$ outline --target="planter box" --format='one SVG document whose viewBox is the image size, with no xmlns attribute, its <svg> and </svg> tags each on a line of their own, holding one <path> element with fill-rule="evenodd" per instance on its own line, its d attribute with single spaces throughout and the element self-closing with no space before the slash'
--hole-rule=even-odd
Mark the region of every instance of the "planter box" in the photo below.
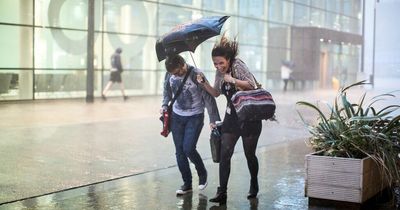
<svg viewBox="0 0 400 210">
<path fill-rule="evenodd" d="M 369 157 L 362 159 L 345 158 L 322 156 L 315 154 L 306 155 L 305 160 L 306 173 L 305 180 L 305 196 L 311 198 L 315 198 L 358 203 L 362 203 L 372 197 L 385 188 L 388 184 L 384 184 L 378 167 L 374 161 Z"/>
</svg>

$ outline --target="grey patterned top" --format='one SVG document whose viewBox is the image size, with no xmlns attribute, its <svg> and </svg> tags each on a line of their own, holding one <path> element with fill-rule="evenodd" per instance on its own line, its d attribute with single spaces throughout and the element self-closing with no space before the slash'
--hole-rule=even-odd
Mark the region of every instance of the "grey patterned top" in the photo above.
<svg viewBox="0 0 400 210">
<path fill-rule="evenodd" d="M 173 106 L 173 111 L 177 114 L 183 116 L 192 116 L 196 114 L 203 113 L 205 107 L 209 115 L 210 123 L 215 123 L 215 121 L 219 121 L 220 119 L 218 108 L 214 97 L 212 96 L 199 85 L 196 78 L 197 74 L 200 73 L 200 70 L 193 67 L 187 67 L 192 69 L 188 78 L 184 85 L 181 93 L 178 97 Z M 172 75 L 167 72 L 164 82 L 164 86 L 162 106 L 164 107 L 168 105 L 179 88 L 179 87 L 183 80 L 184 76 L 180 77 Z"/>
<path fill-rule="evenodd" d="M 231 73 L 234 78 L 244 81 L 248 81 L 251 86 L 255 89 L 257 88 L 257 87 L 256 83 L 252 74 L 245 63 L 244 63 L 241 59 L 237 58 L 233 61 Z M 224 82 L 223 78 L 223 74 L 218 71 L 217 71 L 214 84 L 214 89 L 216 89 L 217 90 L 220 95 L 221 93 L 221 89 L 222 85 Z"/>
</svg>

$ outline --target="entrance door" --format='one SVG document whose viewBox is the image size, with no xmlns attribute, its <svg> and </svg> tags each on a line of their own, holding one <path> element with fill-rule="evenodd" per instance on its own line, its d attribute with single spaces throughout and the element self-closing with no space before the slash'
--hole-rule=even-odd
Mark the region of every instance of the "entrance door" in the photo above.
<svg viewBox="0 0 400 210">
<path fill-rule="evenodd" d="M 319 78 L 320 83 L 320 85 L 319 83 L 320 88 L 328 88 L 330 83 L 328 73 L 328 53 L 327 51 L 323 51 L 321 52 L 320 53 L 320 80 Z"/>
</svg>

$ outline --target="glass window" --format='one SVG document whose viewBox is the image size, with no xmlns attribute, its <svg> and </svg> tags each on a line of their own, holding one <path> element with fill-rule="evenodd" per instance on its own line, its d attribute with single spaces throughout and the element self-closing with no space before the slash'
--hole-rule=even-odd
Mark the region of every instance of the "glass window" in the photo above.
<svg viewBox="0 0 400 210">
<path fill-rule="evenodd" d="M 196 54 L 200 54 L 201 55 L 200 60 L 200 65 L 203 70 L 207 72 L 205 73 L 208 80 L 210 81 L 214 81 L 215 73 L 215 68 L 212 61 L 211 53 L 215 42 L 205 42 L 201 44 L 201 48 L 198 50 L 196 50 Z M 210 73 L 206 73 L 208 72 L 210 72 Z"/>
<path fill-rule="evenodd" d="M 30 70 L 5 70 L 1 69 L 0 72 L 0 100 L 9 100 L 28 99 L 32 99 L 33 95 L 32 86 L 32 78 L 33 72 Z"/>
<path fill-rule="evenodd" d="M 281 77 L 280 73 L 281 61 L 286 60 L 290 60 L 288 56 L 290 53 L 291 52 L 286 49 L 278 48 L 273 48 L 269 47 L 268 50 L 268 54 L 269 56 L 267 57 L 268 61 L 268 65 L 267 69 L 269 77 L 269 78 L 274 79 L 280 79 Z"/>
<path fill-rule="evenodd" d="M 239 0 L 239 15 L 255 17 L 259 18 L 263 18 L 265 14 L 264 13 L 264 0 Z"/>
<path fill-rule="evenodd" d="M 334 13 L 326 12 L 326 17 L 324 26 L 325 24 L 326 28 L 331 29 L 335 29 L 334 27 L 334 23 L 335 15 Z"/>
<path fill-rule="evenodd" d="M 160 0 L 160 2 L 164 2 L 172 4 L 180 5 L 184 4 L 188 5 L 192 5 L 193 0 Z"/>
<path fill-rule="evenodd" d="M 218 11 L 222 11 L 226 14 L 225 15 L 233 14 L 231 15 L 237 15 L 238 7 L 236 1 L 217 0 L 203 0 L 202 3 L 203 8 L 201 9 L 209 10 L 217 12 Z M 217 15 L 221 15 L 223 14 L 219 14 Z"/>
<path fill-rule="evenodd" d="M 348 15 L 348 16 L 352 15 L 353 8 L 352 7 L 353 5 L 352 4 L 353 0 L 343 0 L 343 14 Z"/>
<path fill-rule="evenodd" d="M 156 4 L 152 3 L 148 3 L 140 1 L 119 1 L 109 0 L 105 2 L 104 14 L 105 12 L 105 31 L 125 33 L 145 34 L 154 35 L 156 34 L 156 27 L 155 23 L 158 22 L 155 20 L 156 16 Z"/>
<path fill-rule="evenodd" d="M 33 68 L 32 60 L 33 59 L 32 52 L 32 28 L 28 27 L 12 26 L 4 25 L 0 25 L 0 32 L 1 36 L 0 43 L 0 68 Z"/>
<path fill-rule="evenodd" d="M 350 18 L 345 16 L 341 16 L 342 31 L 346 32 L 350 32 L 351 26 L 350 22 Z"/>
<path fill-rule="evenodd" d="M 289 24 L 292 24 L 293 14 L 293 4 L 285 1 L 270 1 L 269 6 L 269 19 L 270 21 L 281 22 Z"/>
<path fill-rule="evenodd" d="M 340 15 L 336 13 L 332 13 L 328 12 L 326 14 L 326 19 L 325 26 L 330 29 L 336 30 L 340 30 L 341 28 L 340 19 Z"/>
<path fill-rule="evenodd" d="M 325 0 L 311 0 L 311 6 L 322 9 L 325 9 Z M 330 1 L 336 1 L 334 0 L 327 0 Z"/>
<path fill-rule="evenodd" d="M 35 24 L 38 25 L 58 27 L 78 29 L 87 29 L 88 6 L 87 1 L 83 0 L 56 1 L 53 0 L 44 0 L 40 1 L 35 1 Z M 100 29 L 99 25 L 96 25 L 95 30 Z M 100 19 L 98 16 L 96 19 Z"/>
<path fill-rule="evenodd" d="M 360 36 L 362 32 L 361 31 L 361 25 L 359 19 L 353 18 L 349 18 L 349 30 L 350 32 L 356 34 L 360 34 Z"/>
<path fill-rule="evenodd" d="M 353 11 L 355 12 L 352 12 L 351 16 L 358 19 L 361 19 L 362 15 L 362 2 L 360 1 L 354 1 L 353 4 Z"/>
<path fill-rule="evenodd" d="M 311 18 L 310 25 L 312 26 L 321 27 L 325 27 L 325 12 L 323 10 L 317 9 L 312 8 L 311 11 Z"/>
<path fill-rule="evenodd" d="M 304 5 L 295 4 L 294 11 L 294 24 L 298 26 L 309 26 L 310 22 L 309 24 L 310 19 L 309 18 L 310 12 L 309 7 L 303 6 Z"/>
<path fill-rule="evenodd" d="M 37 28 L 35 30 L 35 67 L 40 68 L 86 68 L 86 62 L 87 32 L 76 31 L 55 29 Z"/>
<path fill-rule="evenodd" d="M 265 46 L 264 40 L 265 40 L 263 35 L 265 34 L 264 29 L 265 22 L 261 21 L 257 21 L 250 19 L 243 18 L 239 18 L 239 24 L 238 28 L 243 32 L 239 33 L 241 32 L 238 33 L 239 42 L 243 44 L 252 44 L 256 45 Z"/>
<path fill-rule="evenodd" d="M 83 69 L 79 70 L 35 70 L 35 98 L 39 99 L 54 98 L 65 98 L 86 97 L 86 70 Z M 101 87 L 99 81 L 101 74 L 99 71 L 94 71 L 94 88 L 96 93 L 100 94 Z"/>
<path fill-rule="evenodd" d="M 268 44 L 269 48 L 271 46 L 275 47 L 286 48 L 288 47 L 288 43 L 290 43 L 290 27 L 286 25 L 270 24 L 269 23 L 268 38 Z"/>
<path fill-rule="evenodd" d="M 110 68 L 110 56 L 114 53 L 116 48 L 121 47 L 123 51 L 121 55 L 122 62 L 124 69 L 138 69 L 142 70 L 149 67 L 146 66 L 147 62 L 144 62 L 148 59 L 153 58 L 157 59 L 154 48 L 155 44 L 155 38 L 145 37 L 146 36 L 123 35 L 109 34 L 105 34 L 104 47 L 104 56 L 103 61 L 105 70 Z"/>
<path fill-rule="evenodd" d="M 310 0 L 295 0 L 293 1 L 297 2 L 308 5 L 310 4 Z M 271 0 L 271 1 L 272 1 L 273 0 Z"/>
<path fill-rule="evenodd" d="M 158 27 L 160 35 L 164 34 L 170 31 L 176 26 L 178 25 L 189 21 L 192 20 L 192 11 L 188 9 L 183 8 L 177 9 L 176 7 L 161 5 L 159 5 L 159 27 Z"/>
<path fill-rule="evenodd" d="M 326 3 L 326 9 L 330 11 L 339 13 L 340 11 L 340 1 L 334 0 L 328 0 Z"/>
<path fill-rule="evenodd" d="M 203 5 L 203 9 L 207 9 L 215 11 L 215 10 L 224 11 L 225 11 L 225 5 L 226 1 L 224 0 L 204 0 L 202 1 Z"/>
<path fill-rule="evenodd" d="M 152 70 L 159 68 L 158 66 L 158 62 L 148 62 L 151 60 L 156 61 L 157 57 L 154 48 L 156 42 L 156 38 L 143 36 L 109 34 L 105 34 L 104 45 L 104 55 L 103 59 L 104 67 L 104 81 L 107 82 L 109 77 L 110 61 L 111 56 L 117 47 L 121 47 L 122 49 L 121 59 L 124 70 L 122 77 L 128 93 L 141 94 L 155 92 L 155 85 L 157 80 L 156 75 Z M 128 92 L 133 91 L 135 92 Z"/>
<path fill-rule="evenodd" d="M 31 0 L 27 1 L 15 0 L 1 0 L 0 5 L 0 22 L 19 24 L 27 24 L 31 25 L 32 23 L 33 11 L 32 1 Z"/>
<path fill-rule="evenodd" d="M 245 62 L 249 69 L 255 76 L 263 70 L 263 58 L 264 56 L 262 47 L 256 46 L 251 46 L 245 45 L 241 42 L 239 46 L 240 48 L 238 57 L 240 58 Z"/>
</svg>

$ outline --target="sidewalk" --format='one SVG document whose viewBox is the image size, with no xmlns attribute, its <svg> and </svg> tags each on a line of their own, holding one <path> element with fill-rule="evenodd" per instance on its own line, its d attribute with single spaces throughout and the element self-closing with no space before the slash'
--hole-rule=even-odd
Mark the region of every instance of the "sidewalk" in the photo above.
<svg viewBox="0 0 400 210">
<path fill-rule="evenodd" d="M 214 196 L 218 182 L 218 165 L 207 159 L 205 164 L 209 172 L 209 186 L 202 192 L 195 188 L 193 193 L 177 198 L 174 191 L 182 184 L 177 167 L 166 168 L 124 178 L 71 190 L 0 206 L 0 209 L 112 209 L 152 209 L 156 210 L 183 209 L 214 209 L 216 204 L 208 202 L 209 197 Z M 232 171 L 229 183 L 227 209 L 308 209 L 308 202 L 303 193 L 304 183 L 304 169 L 303 165 L 304 154 L 309 153 L 301 140 L 293 142 L 259 148 L 258 154 L 260 165 L 259 179 L 260 189 L 258 199 L 246 200 L 249 184 L 249 176 L 243 153 L 235 153 L 232 163 Z M 194 175 L 194 184 L 199 181 Z"/>
<path fill-rule="evenodd" d="M 201 195 L 195 190 L 191 196 L 176 198 L 174 191 L 182 184 L 176 164 L 171 136 L 165 139 L 160 135 L 161 125 L 158 119 L 161 97 L 134 97 L 125 102 L 118 98 L 111 98 L 106 103 L 98 99 L 92 104 L 87 104 L 82 100 L 68 100 L 4 103 L 0 104 L 0 113 L 2 117 L 0 124 L 0 151 L 2 155 L 0 173 L 0 205 L 0 209 L 38 208 L 43 209 L 177 209 L 207 209 L 213 205 L 207 202 L 208 198 L 213 196 L 217 186 L 218 164 L 212 163 L 208 140 L 209 130 L 206 124 L 199 139 L 198 149 L 204 160 L 209 173 L 209 186 Z M 295 102 L 299 100 L 314 102 L 318 99 L 324 99 L 331 102 L 336 93 L 332 91 L 315 91 L 313 92 L 302 92 L 272 93 L 278 106 L 277 113 L 279 123 L 271 122 L 263 122 L 263 130 L 259 142 L 258 154 L 260 163 L 260 193 L 258 199 L 250 202 L 246 199 L 249 177 L 240 140 L 236 146 L 228 195 L 228 209 L 286 209 L 308 209 L 308 199 L 304 197 L 304 154 L 309 152 L 303 141 L 309 136 L 296 113 Z M 221 96 L 218 100 L 220 111 L 224 111 L 225 100 Z M 313 113 L 308 113 L 309 118 Z"/>
</svg>

